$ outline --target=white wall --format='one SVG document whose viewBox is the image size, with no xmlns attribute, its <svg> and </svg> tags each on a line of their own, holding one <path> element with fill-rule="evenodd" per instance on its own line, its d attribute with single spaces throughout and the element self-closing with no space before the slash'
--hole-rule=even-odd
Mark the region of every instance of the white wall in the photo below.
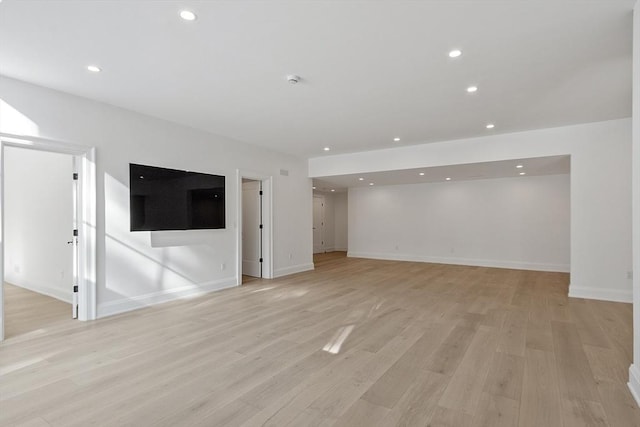
<svg viewBox="0 0 640 427">
<path fill-rule="evenodd" d="M 72 239 L 73 219 L 72 176 L 73 171 L 72 156 L 11 147 L 6 147 L 4 154 L 4 187 L 5 209 L 4 213 L 5 241 L 5 280 L 12 284 L 63 300 L 70 303 L 72 299 L 73 276 L 72 265 L 72 246 L 66 243 Z"/>
<path fill-rule="evenodd" d="M 633 149 L 632 154 L 633 170 L 633 283 L 634 321 L 633 325 L 634 337 L 634 359 L 633 364 L 630 368 L 629 388 L 640 406 L 640 2 L 636 2 L 634 10 L 633 55 Z"/>
<path fill-rule="evenodd" d="M 344 192 L 334 194 L 334 249 L 337 251 L 348 251 L 348 193 Z"/>
<path fill-rule="evenodd" d="M 568 175 L 545 176 L 388 186 L 353 188 L 349 190 L 349 255 L 362 257 L 552 271 L 569 271 L 570 196 Z"/>
<path fill-rule="evenodd" d="M 631 119 L 610 121 L 444 142 L 401 147 L 360 153 L 327 156 L 308 160 L 310 176 L 315 177 L 459 164 L 559 155 L 571 155 L 571 261 L 571 296 L 631 302 L 632 288 L 628 273 L 631 268 Z"/>
<path fill-rule="evenodd" d="M 308 178 L 306 162 L 296 158 L 107 105 L 3 77 L 0 81 L 0 132 L 36 136 L 64 142 L 96 147 L 97 193 L 97 289 L 98 315 L 102 316 L 182 296 L 235 285 L 237 267 L 236 226 L 235 222 L 237 201 L 236 169 L 273 177 L 273 216 L 274 276 L 312 269 L 311 183 Z M 227 229 L 221 230 L 178 232 L 180 241 L 193 243 L 167 247 L 151 247 L 151 232 L 129 232 L 129 213 L 128 166 L 129 162 L 226 175 Z M 288 176 L 279 175 L 280 168 L 288 170 Z"/>
</svg>

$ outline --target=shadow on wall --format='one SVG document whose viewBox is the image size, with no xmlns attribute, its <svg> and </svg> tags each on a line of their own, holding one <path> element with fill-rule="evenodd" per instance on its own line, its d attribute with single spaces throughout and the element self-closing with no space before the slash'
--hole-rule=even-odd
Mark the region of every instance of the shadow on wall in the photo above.
<svg viewBox="0 0 640 427">
<path fill-rule="evenodd" d="M 17 135 L 32 136 L 39 136 L 39 127 L 33 121 L 2 99 L 0 99 L 0 132 Z"/>
<path fill-rule="evenodd" d="M 105 248 L 107 268 L 106 269 L 106 290 L 118 295 L 106 296 L 110 299 L 121 297 L 136 297 L 159 292 L 190 288 L 196 288 L 207 284 L 213 277 L 219 279 L 226 278 L 225 272 L 215 269 L 211 260 L 219 259 L 223 256 L 218 249 L 226 245 L 216 243 L 221 239 L 228 239 L 229 231 L 205 230 L 200 233 L 209 233 L 209 239 L 199 239 L 195 244 L 171 247 L 153 247 L 151 236 L 153 232 L 131 232 L 129 213 L 129 188 L 109 174 L 104 174 L 105 196 Z M 231 264 L 226 271 L 234 271 Z"/>
</svg>

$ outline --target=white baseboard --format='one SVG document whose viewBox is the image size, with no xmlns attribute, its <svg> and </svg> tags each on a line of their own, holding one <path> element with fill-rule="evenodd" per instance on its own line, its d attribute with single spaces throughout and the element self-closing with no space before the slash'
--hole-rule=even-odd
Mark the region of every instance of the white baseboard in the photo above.
<svg viewBox="0 0 640 427">
<path fill-rule="evenodd" d="M 640 369 L 634 364 L 629 367 L 629 379 L 628 386 L 630 390 L 632 395 L 636 401 L 639 406 L 640 404 Z"/>
<path fill-rule="evenodd" d="M 347 252 L 348 249 L 345 247 L 338 247 L 334 248 L 334 251 Z"/>
<path fill-rule="evenodd" d="M 19 287 L 41 294 L 51 297 L 70 304 L 72 303 L 73 295 L 71 283 L 68 290 L 59 289 L 47 285 L 43 283 L 39 283 L 25 280 L 21 278 L 7 275 L 6 282 Z"/>
<path fill-rule="evenodd" d="M 616 302 L 631 303 L 633 297 L 631 289 L 627 291 L 621 290 L 604 289 L 596 288 L 582 287 L 570 284 L 568 297 L 600 300 Z"/>
<path fill-rule="evenodd" d="M 421 262 L 458 265 L 476 266 L 485 267 L 527 270 L 557 272 L 570 272 L 569 265 L 561 264 L 536 263 L 516 261 L 490 260 L 461 258 L 447 257 L 439 257 L 407 254 L 385 253 L 378 253 L 358 252 L 350 251 L 347 255 L 351 257 L 402 261 Z"/>
<path fill-rule="evenodd" d="M 293 274 L 307 271 L 314 270 L 314 263 L 307 263 L 276 269 L 275 269 L 273 277 L 275 278 Z"/>
<path fill-rule="evenodd" d="M 199 296 L 211 292 L 237 286 L 237 279 L 233 277 L 213 281 L 200 284 L 165 290 L 128 298 L 124 298 L 113 301 L 98 304 L 97 311 L 97 317 L 100 318 L 138 309 L 179 299 Z"/>
</svg>

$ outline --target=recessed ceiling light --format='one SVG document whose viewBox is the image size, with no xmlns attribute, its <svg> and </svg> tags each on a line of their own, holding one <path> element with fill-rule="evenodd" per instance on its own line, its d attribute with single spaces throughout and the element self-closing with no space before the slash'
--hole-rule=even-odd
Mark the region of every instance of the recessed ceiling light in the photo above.
<svg viewBox="0 0 640 427">
<path fill-rule="evenodd" d="M 518 164 L 516 167 L 516 168 L 520 168 L 518 169 L 523 168 L 523 165 L 522 164 Z"/>
<path fill-rule="evenodd" d="M 526 175 L 526 173 L 524 172 L 520 172 L 519 175 Z"/>
<path fill-rule="evenodd" d="M 453 49 L 455 50 L 451 50 L 448 55 L 451 58 L 456 58 L 462 55 L 462 51 L 458 49 Z"/>
<path fill-rule="evenodd" d="M 477 92 L 478 88 L 477 86 L 470 86 L 466 89 L 468 93 L 472 93 Z"/>
<path fill-rule="evenodd" d="M 331 192 L 335 192 L 335 189 L 331 189 Z"/>
<path fill-rule="evenodd" d="M 449 177 L 447 177 L 446 180 L 449 181 L 452 179 Z"/>
<path fill-rule="evenodd" d="M 311 188 L 315 190 L 317 188 L 314 186 Z"/>
<path fill-rule="evenodd" d="M 324 147 L 324 151 L 330 151 L 330 148 L 328 147 Z"/>
<path fill-rule="evenodd" d="M 419 174 L 420 176 L 424 176 L 426 174 L 424 172 L 420 172 Z"/>
<path fill-rule="evenodd" d="M 486 125 L 486 128 L 488 129 L 492 129 L 496 126 L 492 123 L 490 123 Z"/>
<path fill-rule="evenodd" d="M 400 138 L 398 137 L 396 137 L 392 140 L 395 142 L 399 142 L 400 140 Z"/>
<path fill-rule="evenodd" d="M 196 16 L 194 12 L 187 10 L 184 10 L 180 11 L 180 16 L 183 20 L 190 21 L 194 21 L 196 18 Z"/>
<path fill-rule="evenodd" d="M 97 66 L 93 65 L 89 65 L 88 67 L 87 65 L 87 70 L 91 72 L 97 73 L 101 71 L 101 70 L 102 69 Z"/>
<path fill-rule="evenodd" d="M 375 184 L 373 183 L 369 183 L 370 186 L 373 186 Z"/>
<path fill-rule="evenodd" d="M 364 179 L 365 178 L 361 177 L 360 176 L 359 181 L 363 181 Z"/>
</svg>

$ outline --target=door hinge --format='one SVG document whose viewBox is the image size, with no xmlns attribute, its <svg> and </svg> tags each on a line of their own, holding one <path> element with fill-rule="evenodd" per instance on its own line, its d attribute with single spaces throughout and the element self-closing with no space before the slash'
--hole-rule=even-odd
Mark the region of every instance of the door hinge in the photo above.
<svg viewBox="0 0 640 427">
<path fill-rule="evenodd" d="M 73 288 L 73 292 L 76 293 L 78 292 L 78 285 L 74 285 Z"/>
<path fill-rule="evenodd" d="M 261 189 L 259 192 L 260 197 L 261 196 L 263 195 L 263 191 Z"/>
<path fill-rule="evenodd" d="M 263 262 L 263 258 L 260 258 L 259 261 L 261 264 Z"/>
<path fill-rule="evenodd" d="M 73 173 L 73 180 L 78 180 L 78 173 Z"/>
<path fill-rule="evenodd" d="M 74 229 L 73 231 L 73 235 L 74 237 L 78 237 L 78 229 Z"/>
<path fill-rule="evenodd" d="M 263 224 L 260 224 L 259 227 L 261 229 L 263 229 Z"/>
</svg>

